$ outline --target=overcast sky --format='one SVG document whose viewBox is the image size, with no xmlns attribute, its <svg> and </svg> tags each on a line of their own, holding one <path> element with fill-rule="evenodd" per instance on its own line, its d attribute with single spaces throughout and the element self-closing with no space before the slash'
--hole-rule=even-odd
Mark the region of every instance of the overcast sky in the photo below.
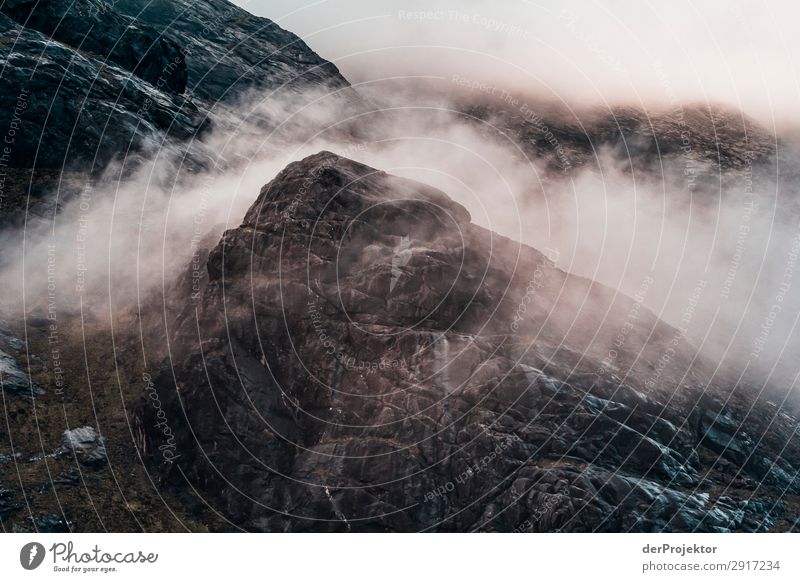
<svg viewBox="0 0 800 582">
<path fill-rule="evenodd" d="M 799 36 L 800 2 L 753 0 L 674 0 L 666 1 L 630 0 L 578 1 L 548 0 L 461 1 L 449 0 L 239 0 L 250 12 L 267 17 L 299 35 L 322 56 L 336 63 L 351 83 L 401 75 L 463 76 L 570 101 L 595 104 L 629 102 L 646 104 L 703 101 L 721 102 L 739 107 L 765 122 L 800 119 Z"/>
</svg>

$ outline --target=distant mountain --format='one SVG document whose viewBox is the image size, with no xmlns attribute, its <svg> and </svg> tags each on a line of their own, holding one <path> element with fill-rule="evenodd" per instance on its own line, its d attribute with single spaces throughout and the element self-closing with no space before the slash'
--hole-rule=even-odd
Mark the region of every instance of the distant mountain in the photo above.
<svg viewBox="0 0 800 582">
<path fill-rule="evenodd" d="M 520 145 L 530 157 L 545 162 L 554 175 L 573 172 L 582 168 L 597 168 L 599 158 L 610 153 L 637 171 L 664 171 L 664 165 L 676 161 L 682 166 L 692 165 L 698 179 L 703 179 L 703 174 L 742 170 L 749 166 L 762 166 L 772 164 L 779 145 L 778 139 L 760 124 L 740 111 L 709 104 L 680 104 L 669 110 L 658 109 L 649 111 L 640 108 L 618 106 L 588 110 L 571 110 L 564 106 L 516 97 L 511 101 L 463 94 L 457 97 L 458 107 L 482 127 L 484 123 L 493 128 L 491 132 L 500 133 Z"/>
</svg>

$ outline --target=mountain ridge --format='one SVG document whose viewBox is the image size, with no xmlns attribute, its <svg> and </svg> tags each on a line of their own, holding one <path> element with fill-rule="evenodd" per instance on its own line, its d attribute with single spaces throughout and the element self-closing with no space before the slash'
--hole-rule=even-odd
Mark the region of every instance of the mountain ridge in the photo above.
<svg viewBox="0 0 800 582">
<path fill-rule="evenodd" d="M 715 490 L 736 489 L 740 500 L 761 491 L 763 503 L 781 504 L 781 488 L 794 492 L 799 450 L 791 443 L 791 424 L 774 426 L 769 446 L 730 431 L 746 412 L 750 397 L 711 382 L 713 373 L 687 342 L 645 310 L 626 320 L 637 301 L 557 270 L 538 250 L 525 248 L 521 264 L 542 273 L 533 290 L 491 232 L 474 229 L 456 204 L 452 220 L 442 193 L 323 151 L 290 165 L 264 187 L 239 228 L 227 231 L 207 258 L 207 277 L 196 300 L 174 299 L 185 306 L 165 330 L 174 347 L 153 382 L 183 457 L 173 465 L 160 462 L 159 449 L 164 443 L 146 398 L 135 407 L 137 447 L 170 485 L 180 489 L 183 478 L 210 495 L 232 521 L 258 531 L 674 531 L 754 531 L 763 528 L 763 506 L 714 495 Z M 393 251 L 411 252 L 392 288 Z M 533 293 L 515 332 L 510 325 L 525 293 Z M 651 386 L 648 381 L 669 345 L 674 353 Z M 784 422 L 761 404 L 754 409 L 770 425 Z M 290 217 L 280 218 L 302 187 L 306 189 Z M 622 328 L 629 327 L 621 346 L 613 342 Z M 608 363 L 608 346 L 617 346 L 614 361 Z M 720 467 L 736 467 L 734 476 Z"/>
</svg>

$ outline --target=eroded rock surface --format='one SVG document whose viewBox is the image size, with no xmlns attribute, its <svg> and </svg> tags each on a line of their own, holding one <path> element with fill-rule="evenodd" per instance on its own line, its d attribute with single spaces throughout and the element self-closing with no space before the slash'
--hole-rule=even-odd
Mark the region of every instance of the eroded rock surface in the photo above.
<svg viewBox="0 0 800 582">
<path fill-rule="evenodd" d="M 31 381 L 27 374 L 22 370 L 14 357 L 7 353 L 0 350 L 0 383 L 4 391 L 9 394 L 25 398 L 33 398 L 45 394 L 44 390 Z"/>
<path fill-rule="evenodd" d="M 106 438 L 102 436 L 93 428 L 88 426 L 65 430 L 62 439 L 62 446 L 59 452 L 74 455 L 79 461 L 88 466 L 101 466 L 107 464 Z"/>
<path fill-rule="evenodd" d="M 23 221 L 26 213 L 54 217 L 62 205 L 85 187 L 88 178 L 112 167 L 123 179 L 144 161 L 156 157 L 179 160 L 181 168 L 190 174 L 213 166 L 217 152 L 209 150 L 204 140 L 216 123 L 239 127 L 244 117 L 252 113 L 240 103 L 256 91 L 274 99 L 277 90 L 289 92 L 295 101 L 301 102 L 307 91 L 327 91 L 351 101 L 358 98 L 334 65 L 315 54 L 299 37 L 224 0 L 160 1 L 54 0 L 6 0 L 0 6 L 0 133 L 4 142 L 0 167 L 0 223 Z"/>
<path fill-rule="evenodd" d="M 167 323 L 172 352 L 154 381 L 160 416 L 146 396 L 134 411 L 139 448 L 175 489 L 186 488 L 185 477 L 236 525 L 260 531 L 708 531 L 780 529 L 795 523 L 800 461 L 795 420 L 773 404 L 755 399 L 708 364 L 680 334 L 626 295 L 558 270 L 544 254 L 471 224 L 468 211 L 439 191 L 324 152 L 290 165 L 263 189 L 239 228 L 227 232 L 205 260 L 206 272 L 199 293 L 179 283 L 171 300 L 178 314 Z M 178 458 L 164 462 L 163 447 L 173 448 Z"/>
</svg>

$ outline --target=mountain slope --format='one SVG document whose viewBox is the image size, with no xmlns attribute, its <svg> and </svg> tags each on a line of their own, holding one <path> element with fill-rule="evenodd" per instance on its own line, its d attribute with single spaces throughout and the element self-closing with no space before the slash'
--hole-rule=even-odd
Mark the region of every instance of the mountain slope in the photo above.
<svg viewBox="0 0 800 582">
<path fill-rule="evenodd" d="M 10 0 L 0 4 L 0 133 L 7 139 L 0 164 L 3 176 L 0 222 L 20 222 L 26 212 L 52 217 L 62 203 L 74 196 L 113 161 L 124 162 L 123 175 L 136 167 L 144 159 L 173 156 L 188 173 L 213 166 L 216 153 L 202 142 L 213 125 L 230 123 L 239 130 L 244 112 L 235 107 L 251 91 L 289 91 L 297 104 L 302 104 L 306 92 L 328 91 L 350 103 L 359 98 L 334 66 L 317 55 L 296 36 L 265 19 L 255 17 L 224 0 L 203 0 L 188 2 L 109 2 L 105 0 Z"/>
<path fill-rule="evenodd" d="M 313 52 L 301 39 L 268 19 L 255 16 L 225 0 L 119 0 L 113 4 L 115 9 L 154 28 L 163 36 L 181 44 L 190 56 L 187 60 L 189 90 L 198 98 L 211 103 L 238 98 L 244 92 L 251 89 L 270 91 L 286 86 L 301 89 L 316 86 L 323 86 L 333 90 L 347 88 L 349 84 L 334 65 Z"/>
<path fill-rule="evenodd" d="M 543 254 L 471 224 L 468 212 L 441 192 L 324 152 L 290 165 L 263 189 L 239 228 L 228 232 L 204 259 L 205 273 L 187 273 L 170 298 L 177 314 L 167 322 L 171 349 L 154 381 L 160 412 L 145 398 L 135 407 L 137 447 L 176 491 L 187 490 L 186 479 L 234 523 L 261 531 L 715 531 L 785 529 L 798 517 L 796 474 L 800 460 L 793 419 L 713 370 L 682 336 L 629 297 L 559 270 Z M 157 412 L 168 420 L 168 436 Z"/>
<path fill-rule="evenodd" d="M 573 110 L 550 103 L 527 102 L 522 96 L 514 102 L 522 105 L 513 106 L 504 101 L 460 95 L 456 99 L 462 111 L 476 122 L 486 123 L 519 145 L 531 158 L 542 160 L 555 177 L 582 168 L 601 168 L 603 157 L 609 154 L 630 171 L 661 173 L 677 162 L 688 178 L 698 181 L 707 178 L 713 183 L 724 173 L 745 171 L 753 165 L 767 172 L 774 171 L 776 153 L 781 149 L 775 136 L 743 112 L 711 104 L 680 104 L 669 110 L 618 106 L 591 110 Z"/>
</svg>

